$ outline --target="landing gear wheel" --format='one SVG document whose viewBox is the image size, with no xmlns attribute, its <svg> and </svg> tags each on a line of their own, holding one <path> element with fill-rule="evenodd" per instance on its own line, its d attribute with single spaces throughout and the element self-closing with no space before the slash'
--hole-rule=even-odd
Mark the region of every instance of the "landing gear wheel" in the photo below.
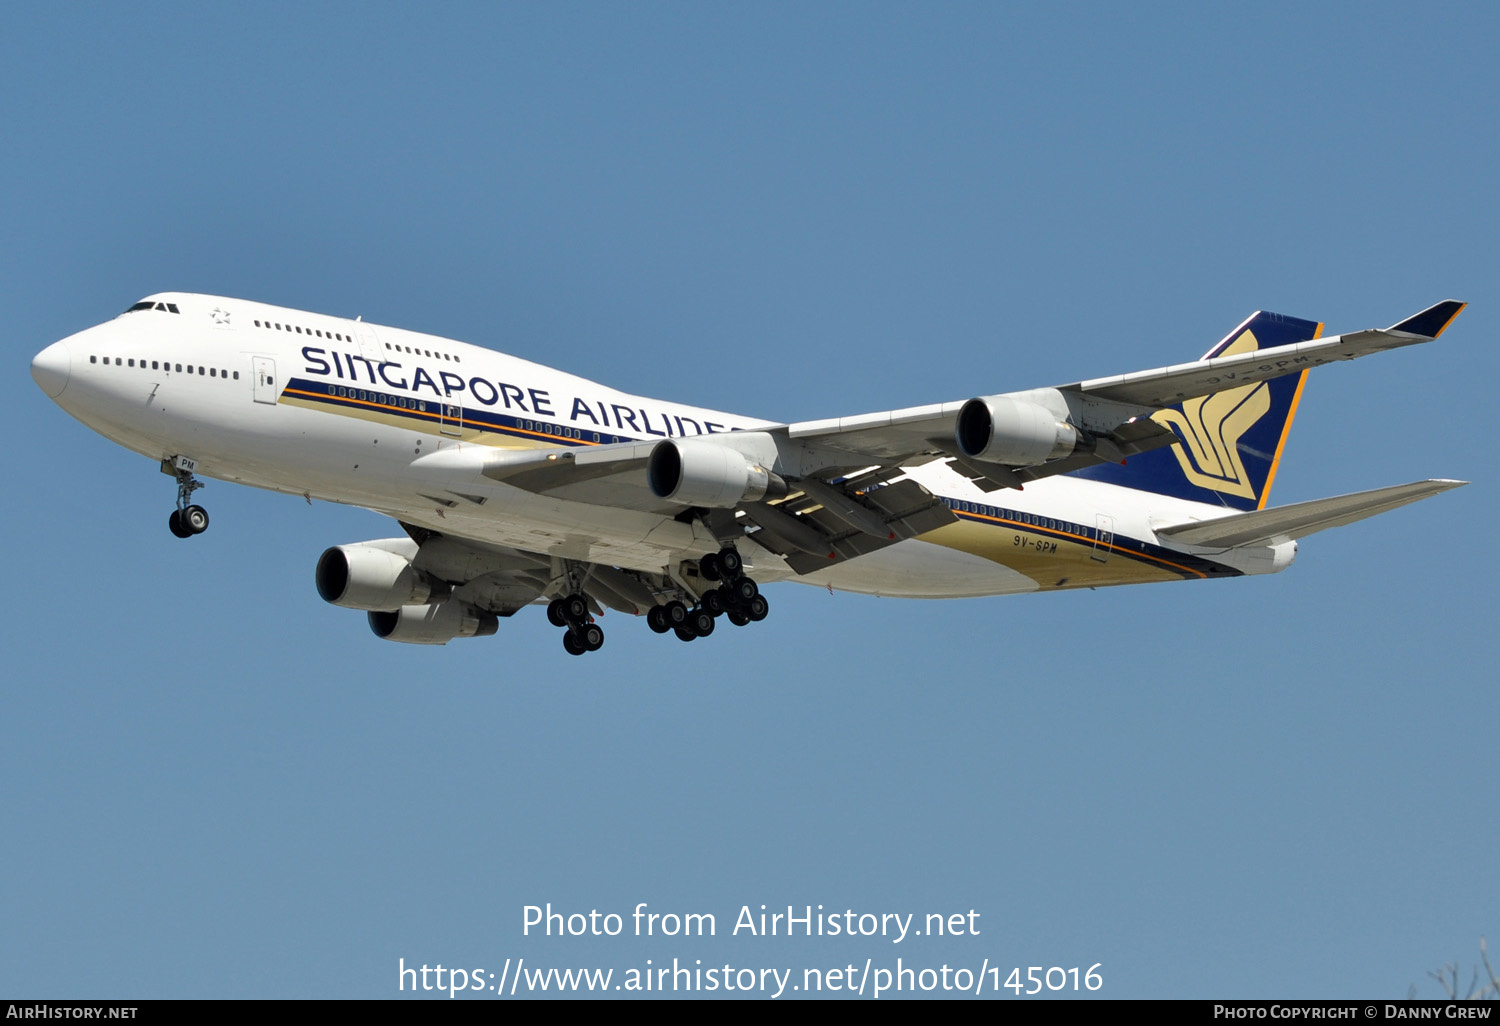
<svg viewBox="0 0 1500 1026">
<path fill-rule="evenodd" d="M 732 582 L 730 586 L 733 596 L 737 603 L 743 605 L 748 605 L 759 593 L 758 586 L 750 577 L 740 577 Z"/>
<path fill-rule="evenodd" d="M 686 607 L 680 600 L 674 600 L 662 607 L 662 620 L 669 626 L 675 628 L 685 625 L 688 619 L 688 612 Z"/>
<path fill-rule="evenodd" d="M 768 603 L 763 596 L 757 595 L 747 603 L 745 614 L 749 620 L 758 622 L 764 619 L 768 613 Z"/>
<path fill-rule="evenodd" d="M 749 617 L 743 612 L 737 609 L 731 609 L 727 615 L 730 622 L 736 626 L 741 627 L 748 625 L 751 622 Z"/>
<path fill-rule="evenodd" d="M 562 599 L 555 599 L 547 606 L 547 616 L 550 623 L 556 627 L 564 627 L 568 626 L 568 622 L 564 613 Z"/>
<path fill-rule="evenodd" d="M 722 589 L 712 589 L 704 594 L 701 600 L 701 608 L 706 611 L 712 616 L 716 617 L 724 613 L 727 609 L 722 593 Z"/>
<path fill-rule="evenodd" d="M 713 632 L 715 624 L 714 616 L 706 610 L 700 608 L 690 612 L 688 627 L 700 637 L 706 637 Z"/>
<path fill-rule="evenodd" d="M 176 508 L 169 518 L 169 528 L 176 537 L 185 538 L 201 533 L 208 527 L 209 519 L 207 512 L 200 506 L 191 504 L 191 495 L 198 489 L 204 487 L 203 483 L 196 480 L 191 470 L 196 465 L 192 460 L 178 456 L 163 459 L 161 465 L 164 472 L 174 476 L 177 483 L 177 493 Z"/>
<path fill-rule="evenodd" d="M 691 629 L 685 626 L 674 627 L 674 631 L 680 640 L 687 642 L 695 640 L 697 636 Z"/>
<path fill-rule="evenodd" d="M 716 563 L 725 578 L 733 579 L 741 573 L 743 566 L 743 559 L 735 549 L 726 547 L 718 553 Z"/>
<path fill-rule="evenodd" d="M 718 555 L 710 554 L 701 558 L 699 562 L 699 572 L 704 579 L 711 581 L 717 581 L 722 579 L 723 574 Z"/>
<path fill-rule="evenodd" d="M 562 598 L 562 611 L 568 622 L 575 623 L 583 623 L 589 615 L 589 608 L 586 600 L 582 595 L 574 594 Z"/>
<path fill-rule="evenodd" d="M 596 651 L 601 648 L 604 641 L 604 635 L 602 629 L 597 624 L 589 623 L 577 629 L 578 639 L 586 651 Z M 569 631 L 570 635 L 575 632 Z"/>
<path fill-rule="evenodd" d="M 653 606 L 646 615 L 647 622 L 652 631 L 659 634 L 665 633 L 672 628 L 665 621 L 663 614 L 664 607 L 660 606 Z"/>
<path fill-rule="evenodd" d="M 203 507 L 196 505 L 190 505 L 181 511 L 179 522 L 190 534 L 202 534 L 209 525 L 209 516 Z"/>
<path fill-rule="evenodd" d="M 575 656 L 582 655 L 587 650 L 583 644 L 576 638 L 571 630 L 563 633 L 563 646 L 568 653 Z"/>
</svg>

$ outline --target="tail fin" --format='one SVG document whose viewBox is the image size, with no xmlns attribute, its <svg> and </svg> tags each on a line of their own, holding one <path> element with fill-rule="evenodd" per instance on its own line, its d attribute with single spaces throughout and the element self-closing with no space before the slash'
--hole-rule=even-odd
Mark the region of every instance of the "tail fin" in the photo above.
<svg viewBox="0 0 1500 1026">
<path fill-rule="evenodd" d="M 1159 494 L 1222 505 L 1243 511 L 1264 508 L 1305 382 L 1307 370 L 1300 373 L 1251 384 L 1190 400 L 1158 412 L 1152 418 L 1170 428 L 1180 439 L 1176 444 L 1134 456 L 1124 465 L 1104 464 L 1077 471 L 1074 475 Z M 1321 323 L 1258 311 L 1206 353 L 1203 359 L 1249 352 L 1319 338 L 1324 327 Z"/>
</svg>

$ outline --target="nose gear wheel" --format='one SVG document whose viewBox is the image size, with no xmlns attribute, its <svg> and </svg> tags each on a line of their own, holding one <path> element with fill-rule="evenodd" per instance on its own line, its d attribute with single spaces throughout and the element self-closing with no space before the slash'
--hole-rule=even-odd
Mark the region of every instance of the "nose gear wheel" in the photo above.
<svg viewBox="0 0 1500 1026">
<path fill-rule="evenodd" d="M 209 525 L 209 515 L 204 508 L 191 502 L 192 493 L 205 485 L 197 480 L 191 470 L 197 466 L 194 461 L 179 456 L 162 462 L 162 471 L 175 477 L 177 484 L 177 496 L 176 507 L 169 516 L 169 531 L 178 538 L 187 538 L 205 532 Z"/>
</svg>

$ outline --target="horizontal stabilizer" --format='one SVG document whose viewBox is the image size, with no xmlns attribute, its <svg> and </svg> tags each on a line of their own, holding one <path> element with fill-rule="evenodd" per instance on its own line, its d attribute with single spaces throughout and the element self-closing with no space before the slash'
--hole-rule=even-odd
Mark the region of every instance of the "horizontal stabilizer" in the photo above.
<svg viewBox="0 0 1500 1026">
<path fill-rule="evenodd" d="M 1273 543 L 1300 538 L 1328 528 L 1342 526 L 1468 484 L 1463 481 L 1435 479 L 1315 500 L 1264 510 L 1252 511 L 1206 521 L 1196 521 L 1157 529 L 1158 536 L 1177 543 L 1209 547 L 1229 547 Z"/>
</svg>

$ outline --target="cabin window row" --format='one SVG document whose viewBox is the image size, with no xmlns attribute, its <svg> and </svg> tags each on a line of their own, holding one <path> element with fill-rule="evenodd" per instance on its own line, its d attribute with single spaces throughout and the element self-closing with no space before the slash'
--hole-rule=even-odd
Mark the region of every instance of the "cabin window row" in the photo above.
<svg viewBox="0 0 1500 1026">
<path fill-rule="evenodd" d="M 256 327 L 297 333 L 327 339 L 334 339 L 346 342 L 354 342 L 351 336 L 340 333 L 318 329 L 304 328 L 299 326 L 277 322 L 257 320 L 253 321 Z"/>
<path fill-rule="evenodd" d="M 239 380 L 240 372 L 211 367 L 195 366 L 189 363 L 184 370 L 184 364 L 150 360 L 149 368 L 145 359 L 126 358 L 114 357 L 113 366 L 158 370 L 181 373 L 194 374 L 212 377 Z M 90 364 L 99 364 L 100 358 L 96 355 L 90 355 Z M 111 363 L 111 357 L 103 357 L 103 364 L 107 366 Z"/>
<path fill-rule="evenodd" d="M 1086 537 L 1090 536 L 1089 529 L 1079 524 L 1041 516 L 1016 510 L 985 505 L 962 500 L 945 499 L 946 504 L 957 511 L 976 514 L 1047 529 L 1060 531 Z"/>
<path fill-rule="evenodd" d="M 541 422 L 516 418 L 514 422 L 516 427 L 524 431 L 586 441 L 591 440 L 596 443 L 606 440 L 619 441 L 616 436 L 602 436 L 597 432 L 587 432 L 573 427 L 547 422 Z"/>
<path fill-rule="evenodd" d="M 347 398 L 422 412 L 427 411 L 427 404 L 423 401 L 386 393 L 372 392 L 330 384 L 326 387 L 329 394 Z"/>
<path fill-rule="evenodd" d="M 261 320 L 256 319 L 254 323 L 256 327 L 298 333 L 325 339 L 336 340 L 352 344 L 355 340 L 347 334 L 319 329 L 305 328 L 301 326 Z M 449 360 L 456 363 L 461 361 L 459 357 L 438 351 L 415 349 L 409 346 L 395 345 L 387 341 L 384 345 L 387 350 L 417 355 L 424 355 L 428 358 Z"/>
<path fill-rule="evenodd" d="M 461 362 L 460 357 L 438 351 L 424 350 L 420 348 L 414 349 L 408 346 L 386 342 L 384 344 L 386 349 L 396 352 L 403 352 L 414 355 L 421 355 L 435 359 L 439 358 L 453 362 Z"/>
</svg>

